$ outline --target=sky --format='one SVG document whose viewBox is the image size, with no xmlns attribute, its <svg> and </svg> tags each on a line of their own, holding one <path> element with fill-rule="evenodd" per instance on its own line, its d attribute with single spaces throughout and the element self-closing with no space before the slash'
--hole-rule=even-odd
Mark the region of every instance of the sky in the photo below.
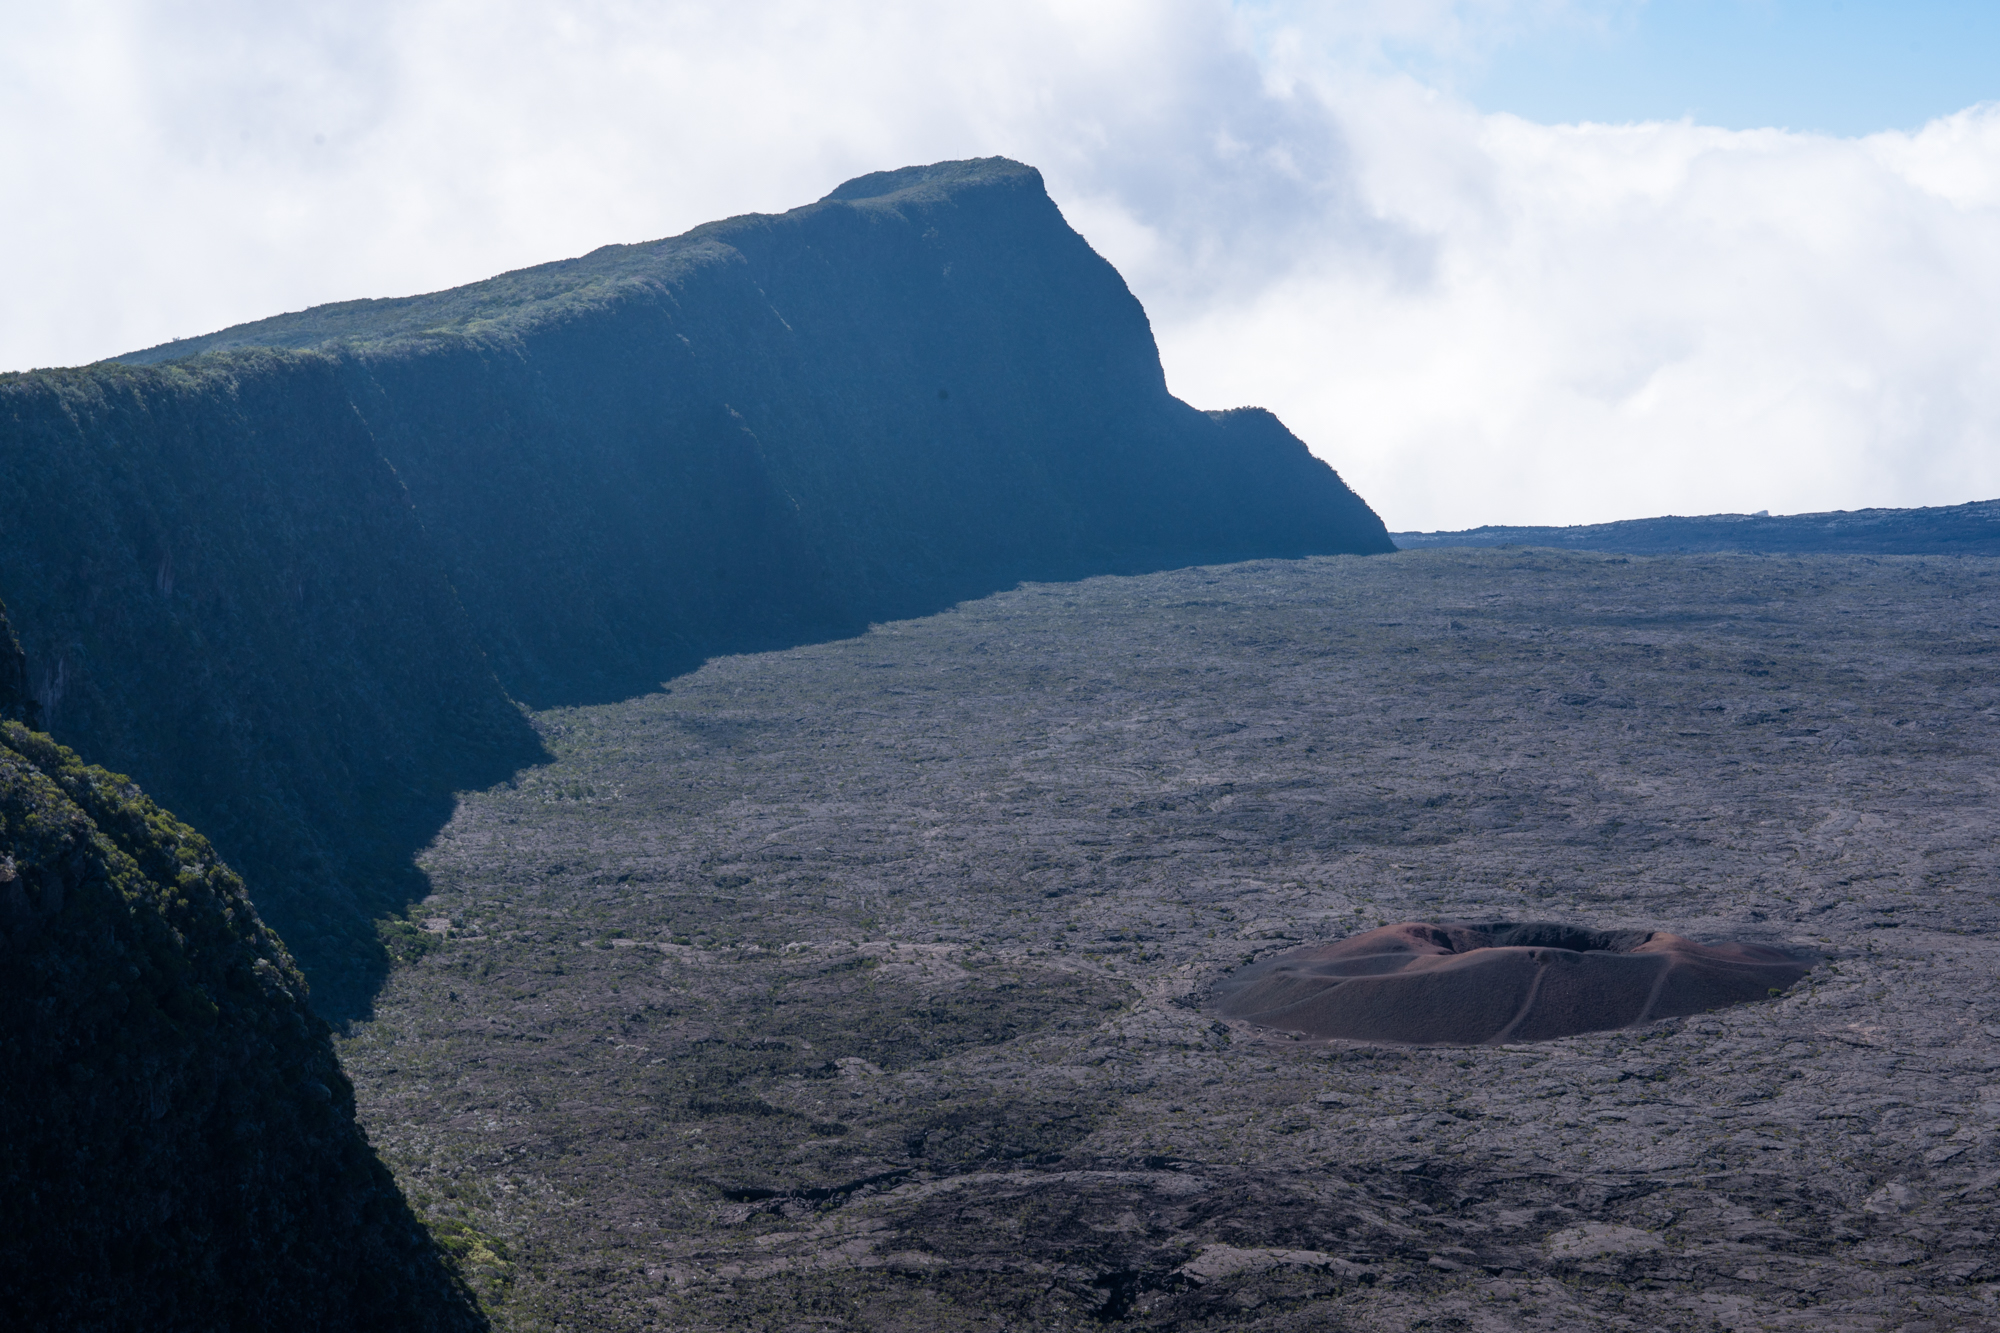
<svg viewBox="0 0 2000 1333">
<path fill-rule="evenodd" d="M 613 243 L 669 236 L 715 217 L 799 206 L 856 174 L 910 163 L 999 154 L 1038 165 L 1067 219 L 1120 270 L 1150 312 L 1172 390 L 1199 407 L 1270 406 L 1399 530 L 1703 513 L 1957 503 L 2000 496 L 2000 342 L 2000 5 L 1846 0 L 1015 0 L 1002 4 L 896 0 L 340 0 L 77 0 L 60 6 L 0 0 L 1 370 L 81 363 L 320 302 L 434 290 Z"/>
</svg>

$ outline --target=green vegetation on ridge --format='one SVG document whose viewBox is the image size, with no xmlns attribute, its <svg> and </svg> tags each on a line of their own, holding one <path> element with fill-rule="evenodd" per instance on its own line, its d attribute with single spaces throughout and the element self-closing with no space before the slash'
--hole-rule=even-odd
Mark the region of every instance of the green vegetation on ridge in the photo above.
<svg viewBox="0 0 2000 1333">
<path fill-rule="evenodd" d="M 0 1037 L 0 1303 L 7 1327 L 21 1330 L 471 1329 L 484 1323 L 364 1138 L 326 1026 L 307 1006 L 304 979 L 206 839 L 149 800 L 126 778 L 86 764 L 46 736 L 12 720 L 0 722 Z M 9 678 L 19 663 L 0 615 L 0 713 L 26 711 Z"/>
</svg>

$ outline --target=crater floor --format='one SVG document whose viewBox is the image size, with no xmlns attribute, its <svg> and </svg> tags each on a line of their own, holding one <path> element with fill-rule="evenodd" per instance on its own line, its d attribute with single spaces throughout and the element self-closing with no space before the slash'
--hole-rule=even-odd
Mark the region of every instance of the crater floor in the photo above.
<svg viewBox="0 0 2000 1333">
<path fill-rule="evenodd" d="M 1025 588 L 843 642 L 715 661 L 659 695 L 536 716 L 558 762 L 464 800 L 423 861 L 436 892 L 389 941 L 406 960 L 343 1048 L 370 1134 L 506 1328 L 875 1329 L 1957 1329 L 2000 1325 L 2000 955 L 1995 867 L 2000 855 L 2000 567 L 1985 559 L 1681 556 L 1446 550 L 1222 567 Z M 1533 920 L 1809 948 L 1826 961 L 1783 998 L 1617 1032 L 1482 1048 L 1294 1043 L 1221 1022 L 1186 1002 L 1244 960 L 1400 920 Z"/>
</svg>

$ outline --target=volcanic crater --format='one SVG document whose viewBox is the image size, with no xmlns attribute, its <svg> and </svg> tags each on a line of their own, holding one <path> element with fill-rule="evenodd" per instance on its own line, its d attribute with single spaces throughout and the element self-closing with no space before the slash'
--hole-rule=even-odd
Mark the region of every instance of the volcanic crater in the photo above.
<svg viewBox="0 0 2000 1333">
<path fill-rule="evenodd" d="M 1811 970 L 1812 961 L 1766 945 L 1731 942 L 1707 945 L 1663 931 L 1598 931 L 1557 923 L 1402 922 L 1328 943 L 1293 949 L 1239 968 L 1218 982 L 1212 991 L 1220 1016 L 1320 1040 L 1339 1039 L 1430 1045 L 1470 1045 L 1541 1041 L 1680 1017 L 1780 994 Z"/>
</svg>

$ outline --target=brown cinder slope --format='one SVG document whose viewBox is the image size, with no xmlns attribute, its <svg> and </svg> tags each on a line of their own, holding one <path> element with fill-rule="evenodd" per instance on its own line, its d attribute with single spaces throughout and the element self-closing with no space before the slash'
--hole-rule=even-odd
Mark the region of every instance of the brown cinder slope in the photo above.
<svg viewBox="0 0 2000 1333">
<path fill-rule="evenodd" d="M 1214 987 L 1223 1016 L 1321 1039 L 1468 1045 L 1546 1040 L 1676 1018 L 1782 993 L 1810 970 L 1810 962 L 1768 945 L 1729 943 L 1705 945 L 1664 931 L 1597 931 L 1547 923 L 1446 923 L 1406 922 L 1275 955 L 1237 970 Z"/>
</svg>

